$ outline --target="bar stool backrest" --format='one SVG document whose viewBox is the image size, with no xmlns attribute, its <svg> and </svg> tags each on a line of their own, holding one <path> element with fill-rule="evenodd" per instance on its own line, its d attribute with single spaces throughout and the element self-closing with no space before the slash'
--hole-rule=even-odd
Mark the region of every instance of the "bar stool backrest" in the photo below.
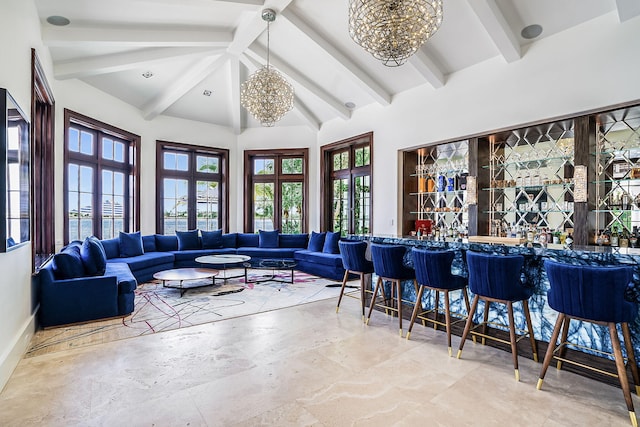
<svg viewBox="0 0 640 427">
<path fill-rule="evenodd" d="M 453 279 L 451 271 L 451 265 L 455 256 L 455 251 L 436 251 L 414 248 L 412 250 L 413 264 L 415 271 L 418 284 L 441 289 L 446 289 L 457 284 Z"/>
<path fill-rule="evenodd" d="M 365 255 L 367 247 L 367 243 L 362 241 L 339 241 L 339 247 L 343 265 L 346 271 L 347 270 L 355 272 L 361 272 L 367 274 L 373 272 L 373 263 L 366 259 Z"/>
<path fill-rule="evenodd" d="M 516 301 L 527 299 L 531 296 L 532 290 L 523 288 L 521 280 L 521 271 L 524 261 L 524 257 L 520 255 L 497 255 L 468 251 L 467 254 L 467 261 L 469 272 L 469 288 L 472 293 L 482 296 L 501 300 Z"/>
<path fill-rule="evenodd" d="M 624 299 L 625 291 L 633 279 L 633 272 L 631 267 L 623 266 L 599 266 L 573 265 L 545 259 L 545 268 L 551 288 L 548 292 L 548 300 L 550 307 L 557 311 L 571 316 L 589 320 L 618 323 L 632 321 L 638 314 L 638 305 Z"/>
<path fill-rule="evenodd" d="M 403 260 L 406 250 L 404 246 L 399 245 L 371 244 L 371 252 L 375 273 L 379 276 L 389 278 L 398 278 L 405 277 L 407 268 L 403 264 Z"/>
</svg>

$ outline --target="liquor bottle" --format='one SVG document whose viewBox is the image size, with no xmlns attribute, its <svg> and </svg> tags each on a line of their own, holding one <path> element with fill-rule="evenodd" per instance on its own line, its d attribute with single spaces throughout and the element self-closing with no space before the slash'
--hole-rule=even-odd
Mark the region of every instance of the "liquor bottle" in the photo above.
<svg viewBox="0 0 640 427">
<path fill-rule="evenodd" d="M 526 236 L 527 242 L 532 243 L 534 240 L 535 234 L 533 229 L 533 225 L 530 224 L 529 228 L 527 231 Z"/>
<path fill-rule="evenodd" d="M 467 173 L 461 173 L 458 180 L 458 186 L 459 190 L 466 190 L 467 188 L 466 179 L 467 181 Z"/>
<path fill-rule="evenodd" d="M 446 189 L 448 192 L 452 192 L 456 190 L 456 177 L 454 176 L 452 176 L 447 178 L 447 187 Z"/>
<path fill-rule="evenodd" d="M 619 236 L 617 228 L 617 226 L 613 226 L 612 231 L 613 229 L 610 239 L 610 245 L 613 247 L 618 247 L 619 245 Z"/>
<path fill-rule="evenodd" d="M 623 230 L 621 234 L 619 242 L 620 242 L 620 247 L 623 248 L 628 248 L 629 246 L 629 235 L 627 230 L 625 229 L 627 228 L 623 228 Z"/>
<path fill-rule="evenodd" d="M 444 192 L 446 188 L 446 178 L 444 175 L 440 175 L 438 176 L 437 187 L 437 191 L 440 192 Z"/>
<path fill-rule="evenodd" d="M 434 179 L 430 176 L 427 179 L 427 192 L 431 192 L 431 193 L 436 191 L 436 184 Z"/>
<path fill-rule="evenodd" d="M 633 226 L 632 233 L 629 240 L 630 240 L 630 243 L 631 247 L 635 248 L 637 247 L 638 235 L 638 228 L 637 226 Z"/>
</svg>

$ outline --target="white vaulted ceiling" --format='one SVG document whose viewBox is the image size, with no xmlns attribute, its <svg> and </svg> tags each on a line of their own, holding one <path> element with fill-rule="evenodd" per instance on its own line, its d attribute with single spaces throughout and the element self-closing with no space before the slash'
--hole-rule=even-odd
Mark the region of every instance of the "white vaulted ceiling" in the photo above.
<svg viewBox="0 0 640 427">
<path fill-rule="evenodd" d="M 393 102 L 394 95 L 422 85 L 429 85 L 437 90 L 445 86 L 451 74 L 497 56 L 504 58 L 503 66 L 519 60 L 535 42 L 608 13 L 617 13 L 621 23 L 640 14 L 638 0 L 444 0 L 444 18 L 441 28 L 405 65 L 395 68 L 385 67 L 352 41 L 348 33 L 348 0 L 36 0 L 45 45 L 50 48 L 56 79 L 79 79 L 137 108 L 146 120 L 165 115 L 230 127 L 238 134 L 247 128 L 261 126 L 240 105 L 240 86 L 256 68 L 266 63 L 266 24 L 261 17 L 262 10 L 268 6 L 277 12 L 276 21 L 271 24 L 271 62 L 295 87 L 295 107 L 276 126 L 308 125 L 318 130 L 324 122 L 337 118 L 348 120 L 352 112 L 344 103 L 352 102 L 358 108 L 374 103 L 384 106 Z M 543 33 L 533 41 L 520 37 L 521 29 L 532 24 L 542 25 Z M 72 22 L 66 26 L 53 26 L 45 19 L 54 15 L 67 17 Z M 145 72 L 154 73 L 151 78 L 142 77 Z M 212 91 L 210 96 L 202 95 L 205 90 Z"/>
</svg>

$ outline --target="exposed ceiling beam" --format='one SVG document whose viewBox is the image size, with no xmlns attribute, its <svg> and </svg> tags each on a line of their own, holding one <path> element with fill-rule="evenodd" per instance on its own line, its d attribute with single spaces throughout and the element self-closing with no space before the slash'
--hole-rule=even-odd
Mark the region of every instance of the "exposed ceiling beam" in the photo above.
<svg viewBox="0 0 640 427">
<path fill-rule="evenodd" d="M 506 61 L 510 63 L 515 61 L 521 59 L 521 50 L 519 42 L 517 38 L 513 33 L 503 14 L 500 10 L 495 0 L 467 0 L 467 1 L 499 51 Z"/>
<path fill-rule="evenodd" d="M 223 48 L 186 47 L 184 48 L 153 48 L 100 56 L 54 64 L 54 74 L 57 79 L 61 80 L 75 78 L 81 78 L 96 75 L 116 72 L 138 68 L 144 65 L 162 62 L 168 59 L 194 55 L 213 55 L 218 53 Z"/>
<path fill-rule="evenodd" d="M 262 18 L 262 8 L 253 14 L 246 16 L 239 24 L 234 34 L 233 40 L 229 45 L 228 52 L 237 56 L 244 52 L 267 28 L 267 24 Z M 264 3 L 264 8 L 269 8 L 274 9 L 278 13 L 284 10 L 293 0 L 266 0 Z M 279 19 L 276 16 L 276 21 Z"/>
<path fill-rule="evenodd" d="M 199 83 L 210 74 L 217 70 L 220 67 L 230 58 L 226 52 L 218 57 L 207 57 L 199 60 L 188 68 L 182 76 L 171 85 L 166 88 L 142 108 L 142 115 L 146 120 L 150 120 L 163 113 L 166 109 Z"/>
<path fill-rule="evenodd" d="M 230 95 L 231 115 L 232 122 L 231 126 L 235 134 L 238 135 L 242 132 L 242 119 L 240 97 L 240 84 L 241 86 L 240 65 L 239 58 L 232 56 L 230 59 L 231 87 Z"/>
<path fill-rule="evenodd" d="M 640 15 L 640 2 L 637 0 L 616 0 L 617 12 L 618 12 L 619 20 L 621 23 Z"/>
<path fill-rule="evenodd" d="M 431 86 L 437 89 L 443 87 L 446 81 L 446 79 L 443 73 L 430 56 L 426 54 L 423 50 L 419 49 L 415 54 L 410 57 L 408 61 L 428 82 Z"/>
<path fill-rule="evenodd" d="M 323 88 L 313 81 L 287 64 L 287 63 L 270 52 L 270 63 L 280 71 L 285 74 L 298 84 L 305 87 L 306 89 L 332 109 L 336 114 L 340 115 L 343 119 L 347 119 L 351 117 L 351 112 L 348 108 L 344 106 L 344 103 L 338 100 Z M 267 50 L 263 46 L 254 45 L 246 51 L 256 56 L 266 63 Z"/>
<path fill-rule="evenodd" d="M 376 81 L 364 72 L 363 68 L 354 63 L 347 55 L 334 46 L 322 36 L 317 31 L 291 11 L 285 10 L 282 14 L 286 19 L 304 35 L 325 51 L 331 58 L 333 63 L 338 67 L 346 71 L 351 80 L 370 95 L 377 102 L 382 105 L 389 105 L 391 102 L 391 94 L 386 90 Z"/>
<path fill-rule="evenodd" d="M 76 47 L 80 45 L 84 47 L 100 46 L 151 47 L 211 47 L 226 46 L 234 40 L 230 31 L 203 30 L 177 30 L 159 26 L 153 29 L 109 26 L 109 27 L 48 27 L 42 27 L 42 36 L 44 44 L 50 47 Z"/>
</svg>

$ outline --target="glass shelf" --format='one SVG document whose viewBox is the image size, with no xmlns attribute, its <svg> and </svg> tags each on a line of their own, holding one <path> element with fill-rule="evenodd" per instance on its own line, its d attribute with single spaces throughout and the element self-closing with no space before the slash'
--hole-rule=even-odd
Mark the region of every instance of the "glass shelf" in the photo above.
<svg viewBox="0 0 640 427">
<path fill-rule="evenodd" d="M 563 210 L 553 209 L 551 210 L 543 210 L 545 211 L 540 210 L 536 211 L 520 210 L 500 210 L 502 211 L 493 210 L 483 211 L 484 213 L 491 214 L 491 213 L 496 214 L 507 214 L 511 213 L 526 214 L 536 214 L 545 215 L 548 213 L 573 213 L 573 210 Z"/>
<path fill-rule="evenodd" d="M 623 182 L 632 183 L 640 183 L 640 178 L 622 178 L 620 179 L 609 179 L 593 181 L 591 182 L 592 184 L 611 183 L 625 183 Z"/>
<path fill-rule="evenodd" d="M 468 190 L 456 190 L 452 191 L 430 192 L 422 192 L 408 193 L 413 196 L 423 195 L 427 196 L 448 195 L 454 196 L 457 195 L 463 194 Z"/>
<path fill-rule="evenodd" d="M 568 155 L 566 156 L 547 157 L 536 159 L 528 159 L 499 163 L 500 165 L 499 167 L 504 169 L 509 166 L 516 165 L 520 165 L 527 164 L 527 169 L 533 170 L 537 168 L 532 168 L 528 167 L 528 165 L 533 163 L 538 165 L 538 169 L 542 163 L 559 163 L 574 159 L 572 155 Z M 481 167 L 488 170 L 491 166 L 490 165 L 485 165 Z"/>
<path fill-rule="evenodd" d="M 419 212 L 415 211 L 411 211 L 410 214 L 430 215 L 435 214 L 461 214 L 465 212 L 465 211 L 461 209 L 462 210 L 456 211 L 451 211 L 453 210 L 447 211 L 425 211 Z"/>
<path fill-rule="evenodd" d="M 495 191 L 511 189 L 519 189 L 521 188 L 527 190 L 539 191 L 546 187 L 569 187 L 573 186 L 573 183 L 562 183 L 558 184 L 549 184 L 537 185 L 521 186 L 499 187 L 494 187 L 482 188 L 483 191 Z"/>
<path fill-rule="evenodd" d="M 413 177 L 422 177 L 427 178 L 431 177 L 431 178 L 435 179 L 440 175 L 444 175 L 446 176 L 456 174 L 464 174 L 469 172 L 465 169 L 442 169 L 444 170 L 439 170 L 437 174 L 433 174 L 425 171 L 426 172 L 420 173 L 413 173 L 408 176 Z"/>
</svg>

